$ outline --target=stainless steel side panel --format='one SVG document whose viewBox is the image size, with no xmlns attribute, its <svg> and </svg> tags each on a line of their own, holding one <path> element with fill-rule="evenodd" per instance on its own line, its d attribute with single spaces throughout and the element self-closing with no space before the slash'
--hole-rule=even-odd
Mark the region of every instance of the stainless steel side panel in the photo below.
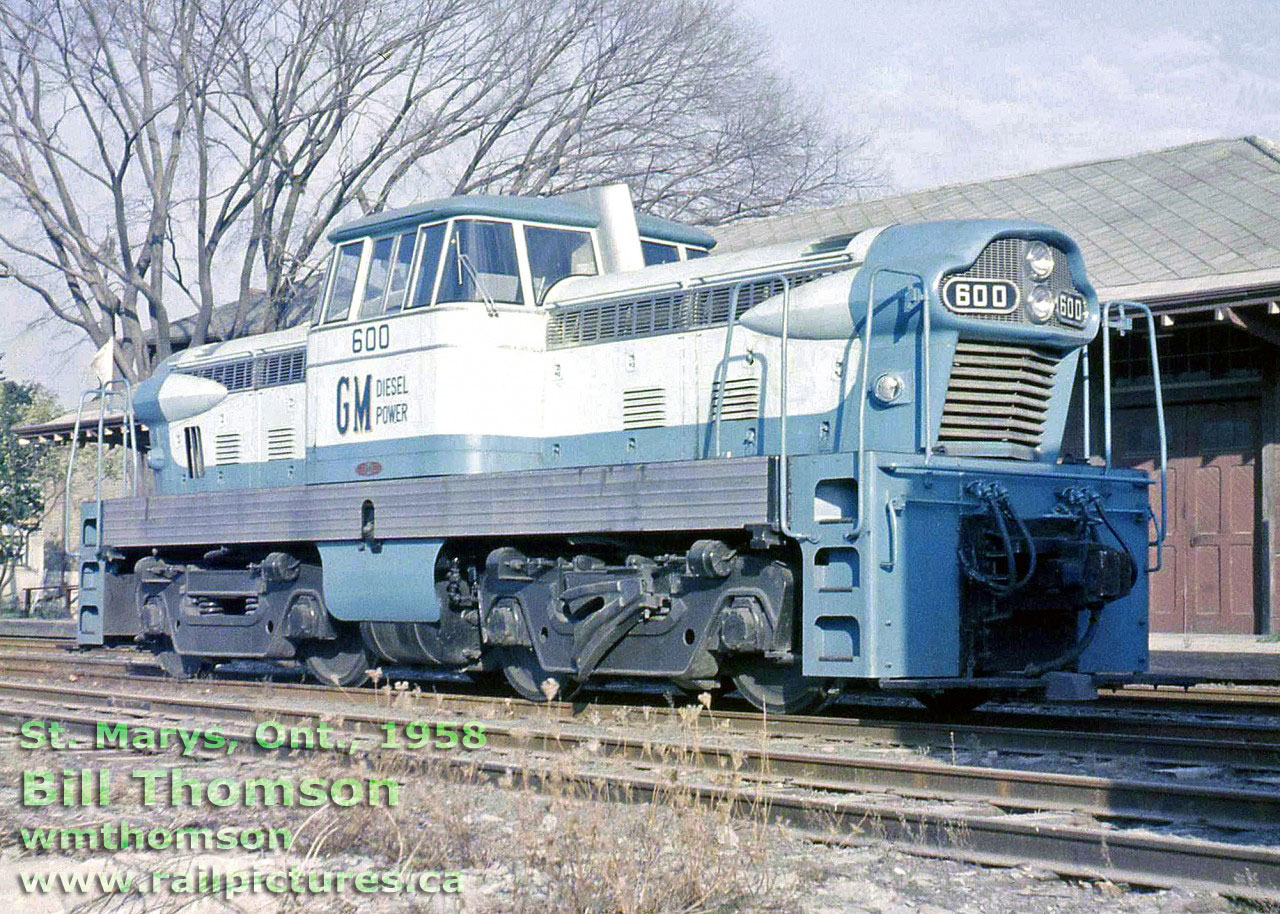
<svg viewBox="0 0 1280 914">
<path fill-rule="evenodd" d="M 374 503 L 376 538 L 433 537 L 734 529 L 774 522 L 773 457 L 752 457 L 709 460 L 434 477 L 107 500 L 104 504 L 103 543 L 115 547 L 352 540 L 359 538 L 363 502 Z"/>
</svg>

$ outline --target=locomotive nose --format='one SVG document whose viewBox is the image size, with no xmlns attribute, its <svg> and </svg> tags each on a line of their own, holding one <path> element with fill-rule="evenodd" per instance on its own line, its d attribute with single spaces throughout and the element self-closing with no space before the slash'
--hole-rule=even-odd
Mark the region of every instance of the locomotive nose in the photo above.
<svg viewBox="0 0 1280 914">
<path fill-rule="evenodd" d="M 164 422 L 180 421 L 200 414 L 219 404 L 228 394 L 227 387 L 210 379 L 182 373 L 168 373 L 150 378 L 138 384 L 133 390 L 133 406 L 138 421 L 148 425 Z"/>
<path fill-rule="evenodd" d="M 789 338 L 811 340 L 843 340 L 852 335 L 855 325 L 850 299 L 851 283 L 850 273 L 842 272 L 829 275 L 791 289 L 787 331 Z M 740 324 L 758 333 L 780 337 L 782 332 L 785 293 L 780 293 L 762 301 L 741 315 L 739 319 Z"/>
</svg>

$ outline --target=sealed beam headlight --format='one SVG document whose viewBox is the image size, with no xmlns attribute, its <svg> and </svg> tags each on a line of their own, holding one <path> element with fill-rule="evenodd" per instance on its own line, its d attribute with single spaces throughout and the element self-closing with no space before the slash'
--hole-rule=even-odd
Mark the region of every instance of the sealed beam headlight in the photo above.
<svg viewBox="0 0 1280 914">
<path fill-rule="evenodd" d="M 1025 257 L 1028 268 L 1033 277 L 1038 280 L 1045 280 L 1052 274 L 1054 267 L 1054 260 L 1053 253 L 1048 245 L 1040 241 L 1034 241 L 1026 248 Z"/>
<path fill-rule="evenodd" d="M 1026 298 L 1026 311 L 1034 322 L 1043 324 L 1049 320 L 1054 310 L 1053 294 L 1047 285 L 1040 284 L 1032 287 Z"/>
<path fill-rule="evenodd" d="M 885 373 L 876 378 L 873 388 L 873 396 L 880 402 L 887 405 L 896 401 L 903 393 L 905 386 L 903 379 L 899 375 L 892 373 Z"/>
</svg>

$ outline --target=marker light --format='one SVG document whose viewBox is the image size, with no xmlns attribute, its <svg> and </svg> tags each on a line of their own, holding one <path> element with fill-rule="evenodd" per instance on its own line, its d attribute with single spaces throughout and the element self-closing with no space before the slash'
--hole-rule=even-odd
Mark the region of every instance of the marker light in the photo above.
<svg viewBox="0 0 1280 914">
<path fill-rule="evenodd" d="M 885 404 L 890 404 L 897 400 L 901 395 L 905 386 L 903 380 L 897 374 L 885 373 L 876 378 L 873 388 L 873 394 L 878 401 Z"/>
<path fill-rule="evenodd" d="M 1048 245 L 1040 241 L 1034 241 L 1027 248 L 1025 254 L 1026 263 L 1033 277 L 1038 280 L 1047 280 L 1054 270 L 1054 256 Z"/>
<path fill-rule="evenodd" d="M 1040 284 L 1032 287 L 1026 299 L 1027 312 L 1034 322 L 1043 324 L 1049 320 L 1053 313 L 1054 305 L 1052 293 L 1047 285 Z"/>
</svg>

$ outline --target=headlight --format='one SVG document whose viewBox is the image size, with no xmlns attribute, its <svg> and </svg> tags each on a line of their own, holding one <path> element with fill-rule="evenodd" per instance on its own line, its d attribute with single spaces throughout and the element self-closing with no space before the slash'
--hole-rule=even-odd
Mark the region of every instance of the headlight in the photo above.
<svg viewBox="0 0 1280 914">
<path fill-rule="evenodd" d="M 1054 259 L 1052 251 L 1048 245 L 1040 241 L 1034 241 L 1027 248 L 1025 254 L 1026 263 L 1033 277 L 1038 280 L 1045 280 L 1052 274 L 1054 267 Z"/>
<path fill-rule="evenodd" d="M 1052 293 L 1047 285 L 1037 285 L 1032 287 L 1026 298 L 1026 305 L 1027 311 L 1032 320 L 1037 323 L 1044 323 L 1049 320 L 1053 313 L 1054 305 Z"/>
</svg>

